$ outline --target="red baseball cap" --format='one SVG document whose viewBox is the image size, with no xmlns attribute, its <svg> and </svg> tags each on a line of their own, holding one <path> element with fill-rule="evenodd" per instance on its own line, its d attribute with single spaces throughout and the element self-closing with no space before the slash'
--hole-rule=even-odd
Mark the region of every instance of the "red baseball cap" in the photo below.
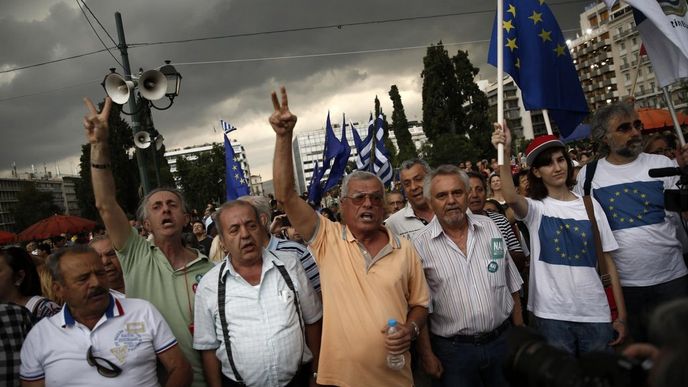
<svg viewBox="0 0 688 387">
<path fill-rule="evenodd" d="M 558 147 L 565 148 L 564 144 L 557 136 L 553 135 L 543 135 L 535 138 L 530 142 L 526 149 L 526 163 L 530 168 L 536 157 L 543 151 L 550 148 L 554 147 Z"/>
</svg>

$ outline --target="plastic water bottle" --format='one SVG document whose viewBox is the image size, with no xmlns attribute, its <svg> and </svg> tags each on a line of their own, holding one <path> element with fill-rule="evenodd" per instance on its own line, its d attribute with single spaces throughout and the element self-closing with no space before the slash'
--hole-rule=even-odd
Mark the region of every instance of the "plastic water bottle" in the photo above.
<svg viewBox="0 0 688 387">
<path fill-rule="evenodd" d="M 386 359 L 388 367 L 393 370 L 402 370 L 405 365 L 405 359 L 404 354 L 396 354 L 388 353 Z M 398 330 L 397 325 L 397 321 L 394 319 L 390 319 L 388 322 L 387 336 L 396 333 Z"/>
</svg>

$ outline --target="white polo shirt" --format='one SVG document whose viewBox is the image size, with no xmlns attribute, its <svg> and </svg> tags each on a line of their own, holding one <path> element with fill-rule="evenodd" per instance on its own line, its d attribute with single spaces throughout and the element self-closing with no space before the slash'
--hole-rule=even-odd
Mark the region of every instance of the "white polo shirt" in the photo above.
<svg viewBox="0 0 688 387">
<path fill-rule="evenodd" d="M 405 207 L 390 216 L 384 223 L 387 228 L 395 234 L 412 241 L 419 232 L 428 224 L 422 219 L 416 216 L 414 211 L 409 202 Z"/>
<path fill-rule="evenodd" d="M 168 325 L 154 306 L 147 301 L 139 299 L 116 298 L 110 295 L 110 303 L 104 314 L 92 330 L 75 320 L 66 305 L 54 316 L 42 319 L 29 333 L 21 349 L 20 378 L 25 381 L 35 381 L 45 379 L 45 386 L 159 386 L 156 371 L 156 355 L 176 346 L 177 342 Z M 93 355 L 110 361 L 122 368 L 122 372 L 118 377 L 108 378 L 100 375 L 95 366 L 90 366 L 87 361 L 87 350 L 93 346 Z"/>
</svg>

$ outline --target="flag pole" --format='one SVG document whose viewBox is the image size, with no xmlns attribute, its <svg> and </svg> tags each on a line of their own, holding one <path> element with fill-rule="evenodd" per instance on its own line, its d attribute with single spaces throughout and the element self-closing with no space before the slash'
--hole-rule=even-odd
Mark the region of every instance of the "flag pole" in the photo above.
<svg viewBox="0 0 688 387">
<path fill-rule="evenodd" d="M 552 135 L 553 133 L 552 127 L 551 126 L 551 122 L 548 114 L 548 110 L 546 109 L 542 109 L 542 112 L 548 135 Z"/>
<path fill-rule="evenodd" d="M 500 125 L 504 125 L 504 94 L 503 96 L 504 88 L 504 64 L 503 51 L 504 47 L 503 30 L 503 21 L 504 17 L 503 0 L 497 0 L 497 18 L 496 22 L 497 34 L 497 121 Z M 497 148 L 498 158 L 498 165 L 504 165 L 504 145 L 500 143 Z"/>
<path fill-rule="evenodd" d="M 638 78 L 639 77 L 639 73 L 641 62 L 642 57 L 641 56 L 642 48 L 642 44 L 640 48 L 639 48 L 636 60 L 635 72 L 631 89 L 630 90 L 629 97 L 634 97 L 636 87 Z"/>
<path fill-rule="evenodd" d="M 664 86 L 662 89 L 668 107 L 671 115 L 675 130 L 679 140 L 681 147 L 683 147 L 686 143 L 680 126 L 670 94 L 668 90 L 668 86 Z"/>
</svg>

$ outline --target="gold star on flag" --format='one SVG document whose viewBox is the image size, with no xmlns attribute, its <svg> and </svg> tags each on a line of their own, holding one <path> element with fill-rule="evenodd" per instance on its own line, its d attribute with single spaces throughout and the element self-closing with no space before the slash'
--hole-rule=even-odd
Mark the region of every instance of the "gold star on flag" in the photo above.
<svg viewBox="0 0 688 387">
<path fill-rule="evenodd" d="M 559 43 L 555 49 L 554 50 L 554 51 L 557 55 L 557 57 L 562 56 L 566 53 L 565 52 L 566 46 L 565 46 L 560 43 Z"/>
<path fill-rule="evenodd" d="M 507 12 L 512 14 L 515 19 L 516 16 L 516 9 L 514 5 L 512 4 L 510 4 L 508 9 Z"/>
<path fill-rule="evenodd" d="M 520 69 L 520 58 L 517 58 L 516 63 L 514 65 L 515 67 Z"/>
<path fill-rule="evenodd" d="M 516 38 L 510 39 L 507 38 L 507 42 L 506 47 L 507 47 L 513 52 L 514 49 L 518 48 L 517 44 L 516 43 Z"/>
<path fill-rule="evenodd" d="M 538 22 L 542 22 L 542 13 L 539 13 L 535 11 L 533 11 L 533 14 L 529 17 L 528 18 L 532 20 L 534 24 L 537 24 Z"/>
<path fill-rule="evenodd" d="M 515 28 L 512 23 L 512 20 L 507 20 L 509 21 L 504 20 L 506 21 L 503 21 L 503 29 L 507 31 L 508 34 L 511 30 Z"/>
<path fill-rule="evenodd" d="M 539 0 L 540 5 L 543 5 L 545 1 L 546 0 Z"/>
<path fill-rule="evenodd" d="M 616 193 L 615 191 L 615 196 L 620 196 L 620 192 L 618 190 Z"/>
<path fill-rule="evenodd" d="M 614 198 L 610 198 L 609 200 L 610 202 L 614 202 L 616 200 Z"/>
<path fill-rule="evenodd" d="M 540 36 L 543 42 L 550 41 L 552 41 L 551 36 L 551 31 L 547 31 L 543 29 L 542 29 L 541 33 L 537 35 Z"/>
<path fill-rule="evenodd" d="M 233 165 L 232 168 L 232 170 L 236 171 L 237 170 L 237 166 L 235 165 Z"/>
</svg>

